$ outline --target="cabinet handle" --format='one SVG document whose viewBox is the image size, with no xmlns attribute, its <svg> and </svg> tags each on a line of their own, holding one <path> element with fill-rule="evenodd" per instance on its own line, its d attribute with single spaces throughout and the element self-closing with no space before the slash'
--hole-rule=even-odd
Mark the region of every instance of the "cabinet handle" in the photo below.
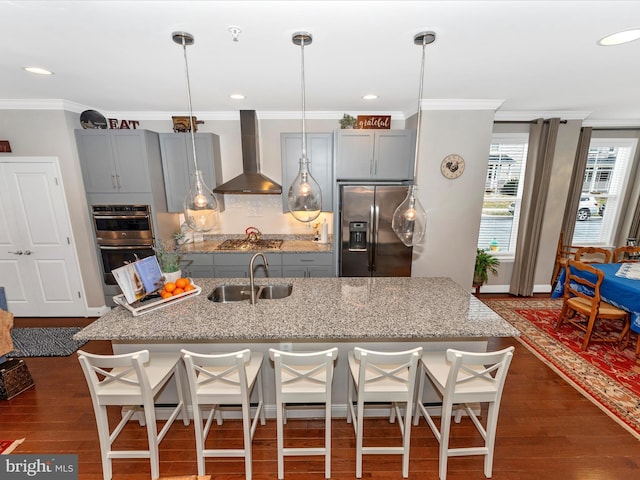
<svg viewBox="0 0 640 480">
<path fill-rule="evenodd" d="M 115 189 L 117 189 L 116 176 L 114 175 L 112 175 L 112 187 Z"/>
<path fill-rule="evenodd" d="M 121 188 L 120 178 L 118 174 L 116 174 L 115 176 L 116 180 L 117 188 L 119 191 Z"/>
<path fill-rule="evenodd" d="M 13 252 L 9 251 L 8 253 L 14 254 L 17 255 L 23 255 L 24 252 L 21 250 L 20 250 Z"/>
<path fill-rule="evenodd" d="M 33 252 L 29 250 L 25 250 L 24 253 L 24 255 L 31 255 Z"/>
</svg>

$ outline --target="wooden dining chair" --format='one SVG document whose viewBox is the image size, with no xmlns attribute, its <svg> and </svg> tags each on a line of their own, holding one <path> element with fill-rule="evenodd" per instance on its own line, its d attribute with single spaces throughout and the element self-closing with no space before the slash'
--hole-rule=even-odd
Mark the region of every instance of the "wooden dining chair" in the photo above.
<svg viewBox="0 0 640 480">
<path fill-rule="evenodd" d="M 640 246 L 622 246 L 614 249 L 611 262 L 617 263 L 640 262 Z"/>
<path fill-rule="evenodd" d="M 575 251 L 574 260 L 584 263 L 610 263 L 611 259 L 611 251 L 607 249 L 603 248 L 595 247 L 580 247 Z"/>
<path fill-rule="evenodd" d="M 619 347 L 623 348 L 626 344 L 630 327 L 630 317 L 629 313 L 614 306 L 601 299 L 600 288 L 604 278 L 604 273 L 591 265 L 574 260 L 570 260 L 566 269 L 565 282 L 565 290 L 562 309 L 555 330 L 559 329 L 565 321 L 585 332 L 581 348 L 583 351 L 587 349 L 591 341 L 610 342 L 618 343 Z M 605 320 L 622 320 L 621 334 L 617 337 L 608 336 L 596 329 L 596 323 L 598 319 Z"/>
<path fill-rule="evenodd" d="M 551 285 L 554 286 L 557 281 L 561 271 L 565 270 L 568 259 L 574 259 L 577 249 L 582 248 L 581 246 L 566 244 L 564 238 L 564 233 L 560 232 L 557 248 L 554 268 L 551 280 Z"/>
</svg>

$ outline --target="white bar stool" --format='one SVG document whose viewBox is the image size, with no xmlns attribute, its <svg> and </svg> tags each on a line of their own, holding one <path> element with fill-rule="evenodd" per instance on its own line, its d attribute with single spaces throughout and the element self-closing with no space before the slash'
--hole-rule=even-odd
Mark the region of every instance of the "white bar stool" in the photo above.
<svg viewBox="0 0 640 480">
<path fill-rule="evenodd" d="M 193 409 L 198 469 L 198 475 L 205 475 L 205 457 L 245 457 L 245 479 L 250 480 L 252 476 L 252 440 L 256 430 L 258 418 L 265 425 L 262 381 L 260 375 L 264 354 L 246 349 L 235 352 L 209 355 L 192 352 L 181 350 L 186 368 Z M 220 426 L 223 421 L 220 409 L 221 405 L 241 405 L 243 425 L 243 448 L 239 449 L 224 448 L 220 449 L 206 449 L 205 444 L 214 416 Z M 254 387 L 258 390 L 258 404 L 252 421 L 250 397 Z M 203 411 L 206 406 L 210 411 L 203 426 Z"/>
<path fill-rule="evenodd" d="M 286 352 L 273 349 L 268 350 L 275 365 L 276 393 L 277 437 L 278 461 L 278 478 L 282 480 L 284 476 L 284 456 L 325 455 L 325 478 L 331 478 L 331 401 L 334 361 L 337 357 L 338 349 L 335 347 L 325 351 L 302 353 Z M 284 423 L 286 423 L 286 412 L 287 404 L 325 403 L 325 446 L 320 448 L 312 447 L 284 447 Z"/>
<path fill-rule="evenodd" d="M 186 426 L 190 423 L 183 395 L 180 355 L 174 354 L 150 354 L 147 350 L 117 355 L 97 355 L 78 350 L 78 357 L 91 393 L 99 436 L 104 480 L 110 480 L 112 476 L 112 458 L 149 458 L 151 466 L 151 479 L 159 478 L 159 444 L 174 421 L 180 413 Z M 139 419 L 141 424 L 146 425 L 149 450 L 113 450 L 112 445 L 127 423 L 141 408 L 144 412 L 144 418 Z M 158 434 L 157 430 L 154 399 L 172 377 L 175 377 L 179 401 Z M 110 432 L 107 405 L 126 406 L 130 407 L 113 431 Z"/>
<path fill-rule="evenodd" d="M 402 464 L 402 474 L 404 478 L 408 478 L 411 422 L 417 367 L 422 351 L 421 347 L 406 351 L 396 352 L 377 352 L 356 347 L 348 356 L 349 367 L 353 381 L 349 381 L 347 422 L 353 421 L 354 428 L 356 435 L 356 478 L 362 478 L 362 454 L 399 454 L 403 455 Z M 363 447 L 363 434 L 364 406 L 365 402 L 391 402 L 390 422 L 394 423 L 396 415 L 403 439 L 403 445 L 399 447 Z M 405 404 L 405 415 L 404 422 L 400 411 L 399 404 Z M 354 409 L 353 396 L 357 393 L 357 414 Z"/>
<path fill-rule="evenodd" d="M 418 425 L 420 414 L 424 416 L 439 443 L 439 479 L 446 479 L 448 456 L 485 455 L 484 474 L 489 479 L 492 475 L 493 456 L 499 407 L 505 380 L 513 356 L 514 346 L 500 351 L 480 353 L 466 352 L 450 349 L 445 352 L 439 351 L 425 353 L 420 362 L 424 371 L 443 398 L 440 428 L 439 430 L 422 402 L 422 395 L 425 375 L 420 375 L 418 391 L 420 393 L 415 412 L 414 425 Z M 483 447 L 449 448 L 451 417 L 456 404 L 455 422 L 459 424 L 464 410 L 485 441 Z M 469 403 L 488 402 L 488 410 L 485 429 Z"/>
</svg>

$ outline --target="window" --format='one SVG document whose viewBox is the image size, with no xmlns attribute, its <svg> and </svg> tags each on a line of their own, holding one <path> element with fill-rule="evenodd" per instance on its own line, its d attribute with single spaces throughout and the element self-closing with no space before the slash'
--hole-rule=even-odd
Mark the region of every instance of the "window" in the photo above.
<svg viewBox="0 0 640 480">
<path fill-rule="evenodd" d="M 521 201 L 526 163 L 528 140 L 528 134 L 521 133 L 515 134 L 505 134 L 493 134 L 488 163 L 481 223 L 477 247 L 484 250 L 491 250 L 497 254 L 514 254 L 515 252 Z"/>
<path fill-rule="evenodd" d="M 579 245 L 597 245 L 610 246 L 614 244 L 614 234 L 620 218 L 621 206 L 629 176 L 631 160 L 634 156 L 637 143 L 635 139 L 592 138 L 588 154 L 587 161 L 572 243 Z"/>
</svg>

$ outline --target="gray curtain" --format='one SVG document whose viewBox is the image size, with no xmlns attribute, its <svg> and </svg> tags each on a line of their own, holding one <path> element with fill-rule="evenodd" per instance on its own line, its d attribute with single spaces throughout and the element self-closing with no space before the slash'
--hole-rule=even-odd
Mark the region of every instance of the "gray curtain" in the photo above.
<svg viewBox="0 0 640 480">
<path fill-rule="evenodd" d="M 509 292 L 513 295 L 524 296 L 532 296 L 533 292 L 535 268 L 537 261 L 542 223 L 548 191 L 552 164 L 560 121 L 559 117 L 546 120 L 538 119 L 532 125 L 530 131 L 525 179 L 518 231 L 518 242 L 515 255 L 513 270 Z"/>
<path fill-rule="evenodd" d="M 564 234 L 564 240 L 566 244 L 573 244 L 572 240 L 574 233 L 577 212 L 582 189 L 588 154 L 592 133 L 592 127 L 582 127 L 576 152 L 569 188 L 561 230 Z"/>
</svg>

